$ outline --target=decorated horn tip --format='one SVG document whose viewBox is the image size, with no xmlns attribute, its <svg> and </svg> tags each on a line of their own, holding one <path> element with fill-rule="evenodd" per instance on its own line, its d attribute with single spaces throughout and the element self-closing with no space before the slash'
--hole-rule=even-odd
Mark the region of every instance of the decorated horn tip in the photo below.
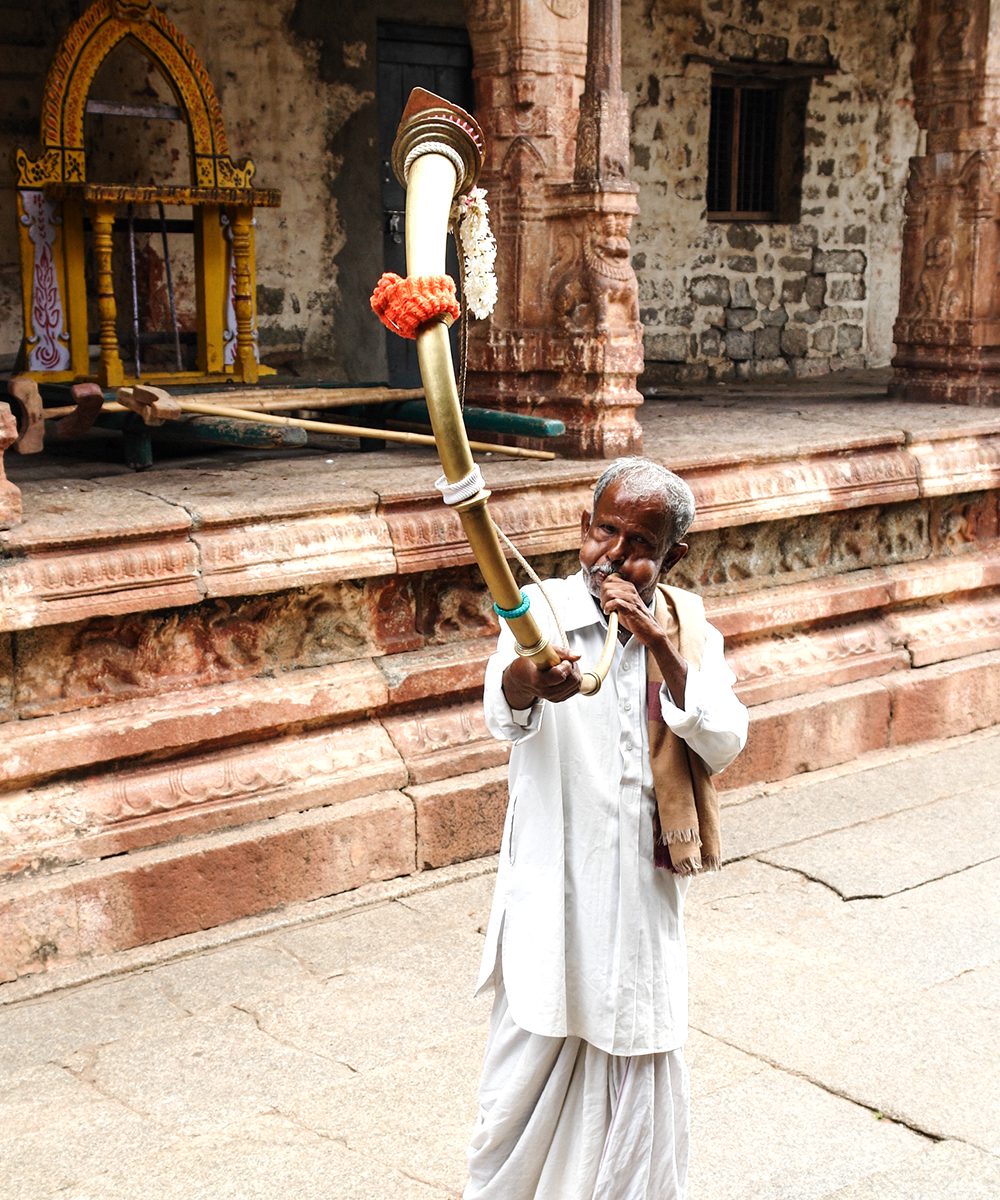
<svg viewBox="0 0 1000 1200">
<path fill-rule="evenodd" d="M 600 689 L 602 685 L 602 678 L 594 672 L 590 671 L 583 671 L 581 677 L 580 693 L 586 696 L 590 696 L 596 694 Z"/>
<path fill-rule="evenodd" d="M 400 119 L 399 131 L 425 115 L 456 127 L 462 131 L 474 144 L 480 153 L 485 152 L 485 139 L 481 129 L 475 119 L 463 109 L 445 98 L 420 87 L 415 87 L 411 91 Z"/>
<path fill-rule="evenodd" d="M 471 138 L 481 152 L 484 151 L 485 145 L 483 137 L 477 126 L 475 126 L 456 112 L 442 114 L 442 118 L 455 124 Z"/>
</svg>

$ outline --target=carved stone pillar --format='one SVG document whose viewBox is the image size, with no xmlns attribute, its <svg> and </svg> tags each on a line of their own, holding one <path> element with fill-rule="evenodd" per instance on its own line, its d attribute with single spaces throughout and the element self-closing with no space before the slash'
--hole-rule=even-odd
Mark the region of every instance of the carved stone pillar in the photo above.
<svg viewBox="0 0 1000 1200">
<path fill-rule="evenodd" d="M 906 202 L 899 314 L 894 332 L 897 348 L 892 393 L 910 399 L 980 405 L 1000 405 L 1000 151 L 1000 0 L 922 0 L 917 29 L 917 49 L 913 72 L 917 120 L 926 133 L 926 152 L 911 160 Z"/>
<path fill-rule="evenodd" d="M 568 433 L 556 444 L 563 453 L 587 457 L 611 457 L 641 449 L 641 432 L 635 415 L 642 398 L 634 385 L 642 367 L 641 329 L 628 235 L 637 206 L 636 189 L 628 180 L 628 111 L 620 85 L 620 0 L 590 0 L 590 42 L 585 0 L 466 0 L 477 71 L 477 117 L 486 132 L 487 157 L 481 182 L 488 190 L 498 249 L 499 302 L 491 321 L 473 324 L 469 355 L 469 401 L 565 421 Z"/>
</svg>

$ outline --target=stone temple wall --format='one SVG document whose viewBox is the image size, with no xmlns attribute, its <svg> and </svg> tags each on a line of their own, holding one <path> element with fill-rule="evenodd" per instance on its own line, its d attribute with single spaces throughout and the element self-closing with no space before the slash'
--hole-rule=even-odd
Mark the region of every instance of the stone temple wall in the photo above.
<svg viewBox="0 0 1000 1200">
<path fill-rule="evenodd" d="M 632 105 L 633 178 L 640 186 L 640 212 L 632 231 L 633 259 L 640 285 L 640 314 L 645 329 L 646 383 L 821 375 L 840 368 L 885 365 L 892 354 L 892 324 L 897 310 L 903 203 L 909 158 L 918 148 L 910 74 L 917 0 L 870 4 L 854 0 L 659 0 L 652 4 L 623 0 L 623 84 Z M 783 224 L 710 221 L 705 217 L 711 73 L 727 64 L 798 79 L 808 92 L 801 157 L 801 206 L 797 219 Z"/>
<path fill-rule="evenodd" d="M 903 191 L 909 156 L 917 149 L 910 67 L 916 0 L 887 0 L 871 6 L 856 0 L 622 0 L 623 85 L 631 107 L 633 176 L 640 187 L 640 214 L 632 229 L 649 382 L 822 374 L 833 368 L 888 363 L 897 305 Z M 162 0 L 163 8 L 200 53 L 219 93 L 233 155 L 254 158 L 258 183 L 284 191 L 280 210 L 258 213 L 256 306 L 265 361 L 307 360 L 343 383 L 386 378 L 384 337 L 369 315 L 366 298 L 382 267 L 379 187 L 376 34 L 378 20 L 462 26 L 467 18 L 462 0 L 384 0 L 367 6 L 312 0 L 218 0 Z M 800 219 L 784 224 L 718 223 L 704 217 L 711 62 L 819 71 L 808 90 Z M 35 148 L 43 79 L 57 41 L 80 6 L 62 1 L 23 12 L 0 33 L 0 142 L 0 360 L 13 360 L 22 322 L 11 151 L 19 145 Z M 165 123 L 139 123 L 155 158 Z"/>
</svg>

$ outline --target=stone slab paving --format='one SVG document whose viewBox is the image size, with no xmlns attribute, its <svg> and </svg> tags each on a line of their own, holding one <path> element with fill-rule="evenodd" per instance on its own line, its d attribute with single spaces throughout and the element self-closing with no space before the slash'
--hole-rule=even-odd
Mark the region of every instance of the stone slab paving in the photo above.
<svg viewBox="0 0 1000 1200">
<path fill-rule="evenodd" d="M 845 829 L 841 829 L 760 855 L 763 860 L 825 882 L 846 899 L 892 895 L 1000 857 L 1000 823 L 995 819 L 1000 805 L 1000 789 L 984 787 L 953 797 L 947 797 Z"/>
<path fill-rule="evenodd" d="M 27 983 L 0 988 L 0 1200 L 273 1200 L 439 1200 L 460 1195 L 490 1000 L 472 997 L 493 880 L 488 861 L 427 874 L 88 965 Z M 689 1059 L 692 1075 L 694 1151 L 691 1200 L 994 1200 L 1000 1193 L 1000 1115 L 995 1084 L 1000 1037 L 1000 863 L 990 840 L 1000 779 L 1000 736 L 994 732 L 797 781 L 730 797 L 726 830 L 740 860 L 692 885 L 688 905 L 692 984 Z"/>
<path fill-rule="evenodd" d="M 971 1197 L 1000 1197 L 1000 1160 L 961 1143 L 945 1141 L 924 1149 L 919 1155 L 907 1160 L 897 1168 L 882 1172 L 847 1186 L 830 1196 L 826 1200 L 967 1200 Z"/>
<path fill-rule="evenodd" d="M 957 797 L 982 786 L 978 765 L 983 753 L 1000 755 L 1000 737 L 993 733 L 975 742 L 977 753 L 971 757 L 966 748 L 970 739 L 957 737 L 946 749 L 929 752 L 925 746 L 916 746 L 908 755 L 872 755 L 880 764 L 861 771 L 849 768 L 844 772 L 816 772 L 821 778 L 793 778 L 764 791 L 757 785 L 721 796 L 726 810 L 724 854 L 728 861 L 837 830 L 859 826 L 870 820 L 942 799 Z"/>
</svg>

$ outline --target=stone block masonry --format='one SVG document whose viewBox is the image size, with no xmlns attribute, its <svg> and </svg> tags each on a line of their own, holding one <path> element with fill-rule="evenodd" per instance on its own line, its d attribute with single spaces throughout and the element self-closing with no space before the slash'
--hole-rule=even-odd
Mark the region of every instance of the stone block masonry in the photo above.
<svg viewBox="0 0 1000 1200">
<path fill-rule="evenodd" d="M 496 622 L 456 518 L 434 493 L 431 456 L 408 452 L 248 463 L 241 470 L 182 468 L 90 479 L 31 482 L 21 474 L 26 520 L 0 538 L 0 979 L 44 970 L 51 964 L 186 933 L 292 902 L 487 854 L 498 845 L 505 803 L 505 747 L 486 734 L 480 700 L 484 664 L 495 642 Z M 651 454 L 682 472 L 695 491 L 700 516 L 673 580 L 704 595 L 752 713 L 749 750 L 721 782 L 728 788 L 834 765 L 874 749 L 970 731 L 1000 721 L 1000 433 L 970 409 L 938 411 L 878 403 L 862 380 L 860 400 L 808 404 L 800 395 L 766 406 L 656 400 L 645 405 L 644 432 Z M 486 463 L 493 516 L 546 576 L 571 572 L 597 466 L 567 459 L 552 464 Z"/>
<path fill-rule="evenodd" d="M 744 8 L 742 21 L 731 6 L 707 0 L 678 14 L 678 5 L 623 4 L 624 85 L 632 103 L 633 179 L 640 185 L 640 211 L 631 235 L 645 336 L 644 387 L 676 383 L 813 377 L 841 369 L 888 364 L 893 350 L 893 324 L 899 301 L 900 250 L 907 165 L 918 144 L 910 70 L 916 0 L 898 6 L 766 1 Z M 778 122 L 780 211 L 770 220 L 708 219 L 709 129 L 712 78 L 781 83 L 784 108 L 795 107 L 801 127 L 783 117 Z"/>
</svg>

